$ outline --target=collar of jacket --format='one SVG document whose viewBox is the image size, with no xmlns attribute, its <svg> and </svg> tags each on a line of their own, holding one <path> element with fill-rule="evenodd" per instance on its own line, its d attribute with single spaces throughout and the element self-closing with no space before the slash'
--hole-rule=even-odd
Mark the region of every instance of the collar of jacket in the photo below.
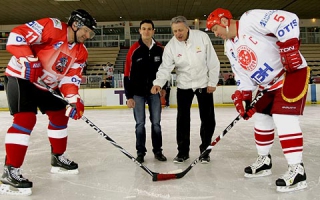
<svg viewBox="0 0 320 200">
<path fill-rule="evenodd" d="M 156 44 L 156 40 L 155 42 L 154 38 L 152 38 L 152 43 L 150 48 L 143 42 L 141 37 L 140 36 L 139 43 L 142 47 L 143 46 L 148 47 L 146 48 L 150 49 Z"/>
</svg>

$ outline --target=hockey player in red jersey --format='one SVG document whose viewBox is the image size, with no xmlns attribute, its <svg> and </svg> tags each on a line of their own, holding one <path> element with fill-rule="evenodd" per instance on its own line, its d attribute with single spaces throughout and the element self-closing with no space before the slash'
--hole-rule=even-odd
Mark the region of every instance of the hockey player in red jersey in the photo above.
<svg viewBox="0 0 320 200">
<path fill-rule="evenodd" d="M 266 176 L 271 174 L 272 162 L 270 151 L 274 141 L 275 128 L 276 128 L 284 155 L 288 164 L 288 171 L 278 179 L 276 181 L 277 191 L 285 192 L 307 188 L 305 168 L 303 164 L 302 154 L 303 150 L 303 135 L 299 123 L 299 116 L 303 114 L 308 86 L 308 80 L 309 70 L 306 61 L 299 51 L 300 42 L 299 37 L 300 32 L 299 27 L 299 19 L 295 14 L 280 10 L 251 10 L 243 14 L 239 20 L 233 20 L 232 15 L 229 10 L 218 8 L 211 13 L 207 20 L 207 28 L 217 36 L 225 40 L 225 51 L 230 61 L 237 83 L 237 89 L 231 97 L 237 110 L 243 118 L 247 120 L 254 114 L 254 134 L 258 156 L 256 162 L 244 169 L 245 173 L 245 177 L 251 177 Z M 260 91 L 268 89 L 261 99 L 257 102 L 253 108 L 249 106 L 252 99 L 252 92 L 258 88 Z"/>
<path fill-rule="evenodd" d="M 51 147 L 51 172 L 65 174 L 78 174 L 78 164 L 68 159 L 64 156 L 67 146 L 67 129 L 69 117 L 76 120 L 81 118 L 84 111 L 84 104 L 79 94 L 79 90 L 81 79 L 81 74 L 88 56 L 88 52 L 83 43 L 85 40 L 93 38 L 95 34 L 96 21 L 89 13 L 81 9 L 72 11 L 68 23 L 64 23 L 57 19 L 53 18 L 45 18 L 34 21 L 15 27 L 11 32 L 9 36 L 6 48 L 12 55 L 5 72 L 6 76 L 6 81 L 5 83 L 9 107 L 13 120 L 12 126 L 9 128 L 5 137 L 5 145 L 6 155 L 4 168 L 4 172 L 1 178 L 0 193 L 20 195 L 31 195 L 32 182 L 22 176 L 20 169 L 23 163 L 27 150 L 31 133 L 36 123 L 36 116 L 38 107 L 42 113 L 47 115 L 49 120 L 47 131 L 48 136 Z M 37 82 L 40 79 L 64 97 L 72 106 L 67 106 L 59 99 L 55 97 L 44 87 Z M 10 189 L 13 186 L 14 190 Z"/>
</svg>

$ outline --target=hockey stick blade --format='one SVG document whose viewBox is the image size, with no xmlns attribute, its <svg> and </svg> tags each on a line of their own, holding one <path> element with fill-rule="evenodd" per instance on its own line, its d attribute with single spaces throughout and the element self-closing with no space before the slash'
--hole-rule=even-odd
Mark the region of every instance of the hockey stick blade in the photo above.
<svg viewBox="0 0 320 200">
<path fill-rule="evenodd" d="M 103 137 L 107 140 L 114 146 L 116 147 L 125 155 L 136 164 L 151 176 L 154 178 L 155 175 L 160 173 L 158 173 L 154 172 L 144 165 L 140 163 L 128 152 L 122 147 L 118 144 L 111 138 L 99 128 L 91 121 L 83 115 L 81 118 L 83 120 L 91 127 Z M 65 105 L 69 105 L 72 106 L 70 103 L 61 96 L 54 90 L 40 79 L 37 81 L 43 86 L 47 88 L 52 94 L 54 96 L 60 99 Z"/>
</svg>

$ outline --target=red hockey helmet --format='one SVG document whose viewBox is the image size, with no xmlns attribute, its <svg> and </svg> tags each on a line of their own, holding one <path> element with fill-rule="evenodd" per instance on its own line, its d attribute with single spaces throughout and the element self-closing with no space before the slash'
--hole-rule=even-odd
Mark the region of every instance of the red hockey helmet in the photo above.
<svg viewBox="0 0 320 200">
<path fill-rule="evenodd" d="M 208 30 L 211 30 L 214 25 L 219 25 L 223 27 L 225 27 L 225 25 L 221 24 L 221 18 L 225 17 L 226 18 L 227 18 L 229 22 L 228 23 L 228 27 L 230 24 L 230 19 L 232 19 L 232 15 L 230 11 L 222 8 L 218 8 L 211 12 L 207 19 L 207 21 L 206 26 Z"/>
</svg>

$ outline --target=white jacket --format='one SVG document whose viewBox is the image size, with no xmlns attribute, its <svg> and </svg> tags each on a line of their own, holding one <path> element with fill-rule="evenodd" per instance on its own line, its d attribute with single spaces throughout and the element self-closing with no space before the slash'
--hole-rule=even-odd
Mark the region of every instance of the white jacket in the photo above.
<svg viewBox="0 0 320 200">
<path fill-rule="evenodd" d="M 204 32 L 197 30 L 189 30 L 189 36 L 187 40 L 182 42 L 178 41 L 174 36 L 168 43 L 165 47 L 162 60 L 162 63 L 159 68 L 157 73 L 156 78 L 153 82 L 153 85 L 157 85 L 163 87 L 167 80 L 170 80 L 170 75 L 174 67 L 176 72 L 177 78 L 177 87 L 181 89 L 193 89 L 204 88 L 208 86 L 216 87 L 219 79 L 220 65 L 217 55 L 214 49 L 210 39 L 208 35 Z"/>
</svg>

